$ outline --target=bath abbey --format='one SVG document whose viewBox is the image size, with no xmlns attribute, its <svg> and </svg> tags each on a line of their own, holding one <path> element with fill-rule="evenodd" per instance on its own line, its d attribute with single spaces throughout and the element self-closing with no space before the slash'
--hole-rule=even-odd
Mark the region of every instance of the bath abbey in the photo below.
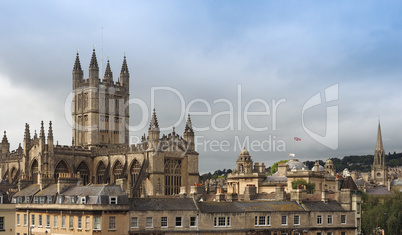
<svg viewBox="0 0 402 235">
<path fill-rule="evenodd" d="M 54 142 L 54 135 L 51 121 L 47 127 L 42 121 L 39 133 L 31 133 L 30 125 L 26 124 L 22 144 L 16 150 L 10 151 L 10 146 L 5 131 L 0 147 L 1 158 L 0 178 L 10 183 L 23 185 L 34 184 L 41 182 L 54 183 L 62 176 L 78 177 L 81 185 L 96 184 L 121 184 L 129 196 L 161 195 L 169 195 L 178 194 L 181 187 L 185 187 L 189 191 L 191 186 L 198 182 L 198 154 L 194 148 L 194 134 L 190 118 L 188 117 L 183 136 L 178 135 L 174 129 L 171 134 L 161 136 L 155 109 L 152 114 L 147 137 L 143 135 L 141 144 L 129 146 L 129 110 L 128 105 L 130 76 L 125 56 L 121 69 L 119 80 L 115 82 L 109 61 L 108 61 L 103 79 L 100 79 L 97 58 L 94 49 L 89 67 L 89 78 L 85 79 L 78 52 L 73 68 L 72 76 L 73 90 L 73 101 L 72 108 L 73 126 L 72 131 L 73 137 L 71 146 L 61 146 Z"/>
<path fill-rule="evenodd" d="M 54 133 L 52 123 L 38 123 L 38 133 L 27 123 L 21 136 L 22 142 L 17 149 L 11 151 L 6 130 L 0 144 L 0 234 L 30 235 L 35 234 L 230 234 L 308 235 L 344 235 L 361 234 L 361 195 L 351 174 L 337 174 L 334 163 L 329 158 L 322 167 L 317 160 L 312 170 L 294 157 L 285 163 L 280 163 L 275 174 L 269 175 L 264 163 L 253 162 L 250 151 L 245 149 L 232 158 L 234 170 L 225 178 L 223 183 L 200 182 L 199 169 L 199 155 L 195 148 L 195 134 L 189 114 L 182 135 L 177 134 L 174 126 L 170 134 L 161 134 L 156 109 L 152 111 L 148 132 L 142 136 L 140 144 L 129 145 L 129 95 L 130 75 L 127 62 L 124 56 L 119 77 L 115 82 L 109 60 L 104 72 L 99 69 L 96 54 L 93 50 L 87 79 L 85 79 L 78 52 L 75 58 L 72 74 L 72 136 L 71 145 L 61 145 L 53 140 L 64 133 Z M 381 131 L 379 126 L 373 171 L 375 183 L 382 187 L 388 185 Z M 100 72 L 105 75 L 100 79 Z M 303 181 L 309 184 L 296 183 Z"/>
</svg>

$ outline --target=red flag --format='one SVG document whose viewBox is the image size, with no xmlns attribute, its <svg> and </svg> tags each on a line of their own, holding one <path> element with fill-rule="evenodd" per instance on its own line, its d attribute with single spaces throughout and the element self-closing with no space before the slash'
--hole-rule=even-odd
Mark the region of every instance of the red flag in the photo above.
<svg viewBox="0 0 402 235">
<path fill-rule="evenodd" d="M 294 136 L 294 140 L 297 141 L 301 141 L 301 138 L 295 137 Z"/>
</svg>

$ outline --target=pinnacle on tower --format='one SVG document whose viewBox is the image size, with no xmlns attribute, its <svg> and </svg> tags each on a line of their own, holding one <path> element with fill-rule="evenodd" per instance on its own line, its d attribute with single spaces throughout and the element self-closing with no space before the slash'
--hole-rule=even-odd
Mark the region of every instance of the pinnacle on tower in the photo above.
<svg viewBox="0 0 402 235">
<path fill-rule="evenodd" d="M 382 137 L 381 132 L 380 122 L 379 121 L 378 128 L 377 139 L 376 146 L 376 150 L 384 150 L 383 147 Z"/>
<path fill-rule="evenodd" d="M 41 123 L 41 127 L 40 134 L 40 138 L 44 138 L 45 136 L 44 126 L 44 122 L 42 120 Z"/>
<path fill-rule="evenodd" d="M 193 132 L 192 122 L 191 121 L 190 114 L 188 114 L 188 116 L 185 128 L 185 132 Z"/>
<path fill-rule="evenodd" d="M 128 75 L 129 73 L 127 64 L 126 60 L 126 56 L 124 56 L 124 58 L 121 70 L 121 76 L 122 74 L 126 74 Z"/>
<path fill-rule="evenodd" d="M 49 125 L 48 136 L 48 140 L 49 139 L 53 140 L 53 132 L 52 127 L 52 123 L 50 120 Z"/>
<path fill-rule="evenodd" d="M 74 64 L 73 71 L 82 71 L 82 70 L 79 58 L 79 54 L 77 51 L 75 63 Z"/>
<path fill-rule="evenodd" d="M 94 48 L 93 51 L 91 59 L 89 68 L 94 68 L 99 69 L 97 60 L 95 50 Z"/>
<path fill-rule="evenodd" d="M 25 128 L 24 139 L 26 140 L 30 140 L 31 139 L 30 134 L 30 128 L 29 124 L 26 123 Z"/>
<path fill-rule="evenodd" d="M 105 71 L 104 80 L 109 80 L 113 81 L 113 74 L 110 67 L 110 63 L 108 59 L 106 69 Z"/>
<path fill-rule="evenodd" d="M 7 134 L 6 136 L 6 131 L 4 131 L 4 133 L 2 141 L 3 145 L 5 143 L 8 143 Z"/>
<path fill-rule="evenodd" d="M 153 130 L 158 129 L 159 131 L 159 127 L 157 119 L 156 112 L 155 108 L 154 107 L 152 118 L 151 118 L 149 130 Z"/>
</svg>

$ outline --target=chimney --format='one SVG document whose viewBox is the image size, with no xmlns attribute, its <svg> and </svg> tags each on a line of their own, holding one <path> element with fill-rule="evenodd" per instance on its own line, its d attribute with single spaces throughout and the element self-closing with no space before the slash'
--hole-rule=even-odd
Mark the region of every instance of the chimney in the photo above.
<svg viewBox="0 0 402 235">
<path fill-rule="evenodd" d="M 261 163 L 260 170 L 259 172 L 261 173 L 265 173 L 265 164 L 263 163 Z"/>
<path fill-rule="evenodd" d="M 217 203 L 218 202 L 224 201 L 225 197 L 224 191 L 223 188 L 217 188 L 216 199 Z"/>
<path fill-rule="evenodd" d="M 77 186 L 77 183 L 81 180 L 79 179 L 74 177 L 74 175 L 67 173 L 60 173 L 59 176 L 57 183 L 57 193 L 60 194 L 62 193 L 65 188 L 72 186 Z"/>
<path fill-rule="evenodd" d="M 179 194 L 180 198 L 185 198 L 187 193 L 186 191 L 186 187 L 185 186 L 181 186 L 183 187 L 180 187 L 180 193 Z"/>
<path fill-rule="evenodd" d="M 344 189 L 346 188 L 342 189 L 341 188 L 340 197 L 340 201 L 339 201 L 342 207 L 346 210 L 351 210 L 351 193 L 350 189 Z"/>
<path fill-rule="evenodd" d="M 280 201 L 285 201 L 286 199 L 286 193 L 285 193 L 283 185 L 279 184 L 278 184 L 276 188 L 276 193 L 275 200 Z"/>
<path fill-rule="evenodd" d="M 127 179 L 125 178 L 121 178 L 116 180 L 116 185 L 121 187 L 121 188 L 125 193 L 127 190 Z M 78 178 L 80 178 L 79 176 Z"/>
<path fill-rule="evenodd" d="M 278 176 L 286 176 L 286 172 L 288 168 L 288 165 L 285 163 L 279 163 L 278 165 L 278 169 L 277 173 L 278 171 Z"/>
<path fill-rule="evenodd" d="M 248 184 L 245 188 L 244 199 L 245 201 L 249 201 L 253 199 L 254 199 L 255 195 L 256 195 L 257 189 L 255 185 L 253 184 Z"/>
<path fill-rule="evenodd" d="M 292 190 L 291 193 L 291 199 L 292 201 L 296 201 L 297 203 L 301 203 L 304 199 L 305 201 L 306 195 L 306 191 L 303 186 L 304 185 L 298 185 L 298 188 L 296 190 Z"/>
<path fill-rule="evenodd" d="M 328 191 L 324 189 L 323 191 L 322 189 L 322 194 L 321 201 L 325 203 L 329 202 L 328 201 L 327 192 Z"/>
</svg>

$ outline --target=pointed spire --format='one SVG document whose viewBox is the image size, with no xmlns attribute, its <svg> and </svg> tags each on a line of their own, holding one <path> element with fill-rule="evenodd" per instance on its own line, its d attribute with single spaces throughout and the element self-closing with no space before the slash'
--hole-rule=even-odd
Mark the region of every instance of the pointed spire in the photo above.
<svg viewBox="0 0 402 235">
<path fill-rule="evenodd" d="M 108 59 L 106 69 L 105 71 L 104 80 L 112 80 L 113 82 L 113 74 L 110 67 L 110 62 Z"/>
<path fill-rule="evenodd" d="M 159 130 L 159 127 L 157 119 L 156 112 L 155 108 L 154 108 L 152 117 L 150 122 L 150 126 L 149 129 L 154 129 L 158 128 Z"/>
<path fill-rule="evenodd" d="M 2 141 L 3 145 L 5 143 L 9 143 L 8 142 L 6 131 L 4 131 L 4 133 Z"/>
<path fill-rule="evenodd" d="M 376 150 L 383 150 L 383 145 L 381 131 L 380 122 L 379 120 L 378 127 L 377 139 L 376 146 Z"/>
<path fill-rule="evenodd" d="M 126 74 L 128 75 L 129 73 L 127 64 L 126 60 L 126 56 L 124 56 L 124 58 L 121 70 L 121 74 Z"/>
<path fill-rule="evenodd" d="M 77 52 L 76 56 L 76 60 L 75 61 L 73 70 L 76 71 L 80 71 L 82 70 L 79 57 L 79 53 Z"/>
<path fill-rule="evenodd" d="M 25 128 L 24 139 L 29 140 L 30 140 L 31 136 L 30 138 L 30 129 L 29 124 L 26 123 Z"/>
<path fill-rule="evenodd" d="M 45 136 L 44 126 L 44 122 L 42 120 L 41 123 L 41 127 L 40 134 L 40 138 L 44 138 Z"/>
<path fill-rule="evenodd" d="M 97 60 L 96 56 L 95 49 L 93 49 L 92 58 L 91 56 L 90 66 L 88 67 L 93 68 L 99 69 Z"/>
<path fill-rule="evenodd" d="M 53 132 L 52 127 L 52 123 L 50 120 L 49 125 L 48 136 L 48 140 L 49 139 L 53 140 Z"/>
<path fill-rule="evenodd" d="M 187 122 L 186 123 L 185 132 L 193 132 L 192 122 L 191 121 L 190 114 L 188 114 Z"/>
</svg>

